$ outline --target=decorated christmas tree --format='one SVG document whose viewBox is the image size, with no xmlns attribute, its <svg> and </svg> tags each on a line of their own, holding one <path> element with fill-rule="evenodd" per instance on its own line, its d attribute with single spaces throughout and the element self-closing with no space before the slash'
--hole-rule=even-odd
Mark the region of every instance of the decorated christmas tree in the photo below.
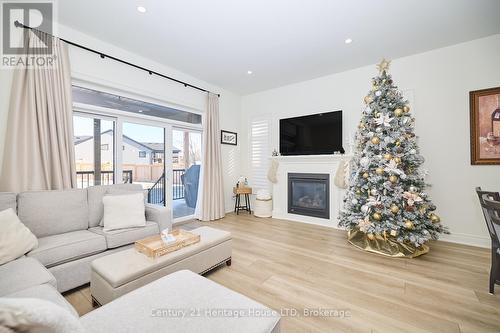
<svg viewBox="0 0 500 333">
<path fill-rule="evenodd" d="M 411 114 L 409 105 L 395 85 L 388 71 L 389 61 L 384 59 L 378 66 L 379 75 L 372 80 L 372 89 L 364 99 L 365 105 L 356 138 L 355 152 L 351 164 L 351 171 L 348 190 L 344 199 L 344 208 L 341 212 L 339 225 L 347 228 L 350 243 L 361 249 L 395 257 L 414 257 L 428 252 L 429 248 L 426 244 L 430 239 L 437 239 L 440 232 L 447 232 L 440 222 L 439 216 L 434 213 L 436 207 L 431 201 L 425 191 L 425 171 L 419 169 L 425 160 L 419 153 L 419 149 L 414 131 L 415 120 Z"/>
</svg>

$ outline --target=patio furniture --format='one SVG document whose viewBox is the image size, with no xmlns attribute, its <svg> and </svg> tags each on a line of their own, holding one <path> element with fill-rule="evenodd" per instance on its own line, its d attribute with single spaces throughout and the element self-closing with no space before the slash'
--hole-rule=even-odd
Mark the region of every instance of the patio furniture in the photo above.
<svg viewBox="0 0 500 333">
<path fill-rule="evenodd" d="M 181 180 L 184 187 L 184 194 L 186 205 L 191 208 L 195 208 L 197 200 L 199 183 L 200 165 L 191 165 L 185 172 L 181 177 Z"/>
</svg>

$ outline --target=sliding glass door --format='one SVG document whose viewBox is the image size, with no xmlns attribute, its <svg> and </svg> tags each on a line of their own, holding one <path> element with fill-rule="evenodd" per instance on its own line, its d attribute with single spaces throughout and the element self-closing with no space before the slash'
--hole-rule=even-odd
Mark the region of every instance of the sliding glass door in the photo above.
<svg viewBox="0 0 500 333">
<path fill-rule="evenodd" d="M 77 175 L 77 184 L 78 188 L 84 188 L 95 185 L 107 185 L 115 183 L 114 170 L 114 144 L 115 120 L 112 118 L 101 117 L 93 115 L 79 114 L 73 117 L 74 127 L 74 139 L 75 159 Z"/>
<path fill-rule="evenodd" d="M 73 100 L 75 104 L 74 121 L 74 139 L 76 160 L 78 187 L 83 188 L 95 185 L 105 185 L 121 183 L 133 183 L 141 185 L 149 203 L 170 207 L 174 219 L 188 219 L 193 216 L 197 202 L 201 161 L 202 117 L 200 113 L 165 106 L 117 95 L 77 86 L 73 86 Z"/>
<path fill-rule="evenodd" d="M 172 182 L 173 188 L 172 205 L 174 218 L 185 218 L 194 214 L 197 201 L 201 161 L 202 137 L 201 132 L 186 129 L 174 128 L 172 132 Z"/>
<path fill-rule="evenodd" d="M 131 182 L 140 184 L 147 193 L 147 201 L 152 204 L 163 205 L 167 204 L 166 195 L 165 158 L 165 128 L 129 122 L 123 122 L 121 155 L 122 155 L 121 163 L 123 172 L 131 175 Z"/>
</svg>

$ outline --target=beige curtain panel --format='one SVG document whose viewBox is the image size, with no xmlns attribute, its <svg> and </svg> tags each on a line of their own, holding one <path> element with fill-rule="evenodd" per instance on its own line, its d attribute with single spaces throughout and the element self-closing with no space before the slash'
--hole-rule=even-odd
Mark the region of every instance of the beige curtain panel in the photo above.
<svg viewBox="0 0 500 333">
<path fill-rule="evenodd" d="M 223 187 L 221 150 L 219 116 L 219 99 L 217 95 L 210 93 L 208 95 L 208 104 L 207 111 L 204 123 L 204 137 L 203 163 L 201 167 L 201 177 L 200 182 L 201 186 L 196 209 L 196 215 L 199 220 L 206 221 L 210 221 L 219 219 L 225 217 L 225 211 Z"/>
<path fill-rule="evenodd" d="M 70 63 L 66 43 L 58 39 L 43 33 L 37 36 L 31 30 L 27 35 L 31 47 L 45 47 L 47 39 L 52 39 L 53 53 L 55 61 L 53 66 L 34 66 L 15 69 L 11 93 L 2 171 L 0 178 L 0 191 L 8 191 L 17 192 L 31 190 L 47 190 L 64 189 L 76 187 L 76 174 L 74 157 Z M 41 56 L 32 52 L 29 56 Z"/>
</svg>

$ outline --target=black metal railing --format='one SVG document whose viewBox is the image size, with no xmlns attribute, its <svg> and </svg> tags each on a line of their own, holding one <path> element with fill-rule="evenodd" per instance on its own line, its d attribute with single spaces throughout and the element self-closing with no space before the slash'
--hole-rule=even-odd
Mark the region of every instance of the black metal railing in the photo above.
<svg viewBox="0 0 500 333">
<path fill-rule="evenodd" d="M 90 186 L 97 185 L 95 181 L 95 171 L 77 171 L 77 188 L 85 188 Z M 110 185 L 114 183 L 114 171 L 101 171 L 100 185 Z M 132 170 L 123 170 L 123 174 L 122 178 L 124 183 L 132 183 L 133 179 L 133 174 Z"/>
<path fill-rule="evenodd" d="M 182 181 L 182 177 L 185 173 L 185 169 L 174 169 L 173 172 L 173 177 L 172 181 L 173 187 L 173 200 L 181 199 L 185 197 L 184 186 L 184 185 Z"/>
<path fill-rule="evenodd" d="M 164 204 L 165 200 L 164 194 L 165 192 L 165 172 L 154 184 L 148 191 L 148 203 L 159 204 Z M 173 195 L 173 200 L 184 199 L 184 186 L 182 182 L 182 176 L 186 169 L 174 169 L 172 183 L 173 187 L 172 191 Z"/>
<path fill-rule="evenodd" d="M 165 202 L 164 190 L 165 186 L 165 173 L 162 174 L 162 175 L 148 191 L 148 203 L 157 204 L 164 204 Z"/>
</svg>

